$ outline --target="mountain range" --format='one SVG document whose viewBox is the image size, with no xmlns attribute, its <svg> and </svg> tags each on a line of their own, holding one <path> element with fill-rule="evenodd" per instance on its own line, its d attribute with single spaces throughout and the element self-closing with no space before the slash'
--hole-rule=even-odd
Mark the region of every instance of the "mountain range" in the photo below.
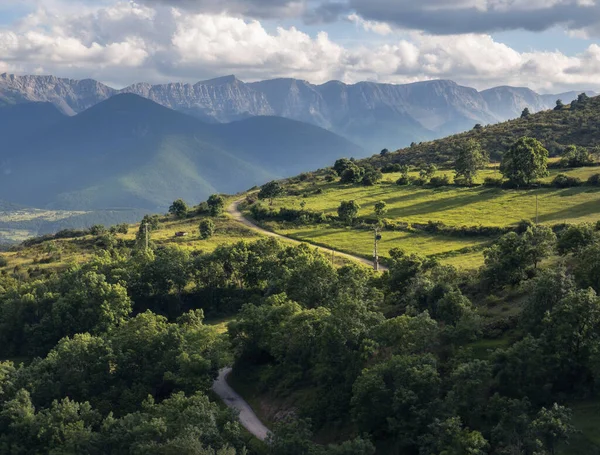
<svg viewBox="0 0 600 455">
<path fill-rule="evenodd" d="M 207 123 L 226 123 L 262 116 L 277 116 L 315 125 L 340 135 L 361 146 L 367 155 L 383 148 L 396 149 L 411 143 L 438 138 L 472 128 L 476 123 L 491 124 L 518 117 L 525 107 L 536 112 L 554 107 L 556 100 L 561 98 L 566 104 L 577 97 L 578 91 L 552 95 L 541 95 L 529 89 L 503 86 L 481 91 L 444 80 L 428 81 L 402 85 L 362 82 L 352 85 L 336 81 L 318 85 L 295 79 L 279 79 L 250 83 L 242 82 L 233 75 L 192 84 L 174 83 L 158 85 L 139 83 L 118 90 L 91 79 L 79 80 L 64 79 L 51 76 L 17 76 L 3 73 L 0 77 L 0 104 L 14 104 L 26 102 L 50 102 L 66 115 L 75 115 L 117 94 L 128 93 L 139 95 L 161 105 L 193 116 Z"/>
<path fill-rule="evenodd" d="M 270 180 L 330 165 L 341 156 L 362 154 L 362 150 L 351 142 L 317 126 L 279 117 L 261 116 L 223 124 L 209 124 L 189 115 L 165 107 L 137 95 L 124 92 L 99 103 L 76 115 L 67 116 L 50 103 L 46 102 L 7 105 L 0 108 L 0 133 L 2 137 L 0 148 L 0 199 L 30 207 L 66 210 L 116 210 L 124 208 L 136 208 L 151 211 L 165 210 L 174 199 L 182 198 L 190 203 L 198 203 L 214 193 L 235 193 Z"/>
</svg>

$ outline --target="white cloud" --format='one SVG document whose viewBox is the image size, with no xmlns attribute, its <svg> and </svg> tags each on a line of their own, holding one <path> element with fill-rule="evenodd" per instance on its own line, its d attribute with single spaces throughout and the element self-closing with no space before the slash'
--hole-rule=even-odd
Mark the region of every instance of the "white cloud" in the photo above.
<svg viewBox="0 0 600 455">
<path fill-rule="evenodd" d="M 357 16 L 349 17 L 355 24 L 386 37 L 359 45 L 341 45 L 324 32 L 311 36 L 295 27 L 280 27 L 270 32 L 261 22 L 223 14 L 196 14 L 170 7 L 152 7 L 123 2 L 108 5 L 65 10 L 60 16 L 40 9 L 13 26 L 0 30 L 0 71 L 24 73 L 47 73 L 76 78 L 91 77 L 120 87 L 135 82 L 195 81 L 232 73 L 244 80 L 255 80 L 278 77 L 296 77 L 320 84 L 334 78 L 351 83 L 363 80 L 398 83 L 429 79 L 451 79 L 463 84 L 483 88 L 501 84 L 522 85 L 545 91 L 560 91 L 570 89 L 600 89 L 597 75 L 600 68 L 600 46 L 593 45 L 579 55 L 567 56 L 559 52 L 518 52 L 484 34 L 437 36 L 415 31 L 402 37 L 385 24 L 364 20 Z M 464 0 L 463 3 L 489 7 L 490 1 Z M 497 0 L 498 7 L 507 0 Z"/>
</svg>

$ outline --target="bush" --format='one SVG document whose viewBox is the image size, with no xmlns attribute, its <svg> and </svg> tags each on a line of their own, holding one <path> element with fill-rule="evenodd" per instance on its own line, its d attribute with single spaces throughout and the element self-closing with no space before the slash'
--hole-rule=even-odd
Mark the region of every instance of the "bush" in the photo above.
<svg viewBox="0 0 600 455">
<path fill-rule="evenodd" d="M 432 177 L 430 181 L 430 185 L 433 187 L 439 187 L 446 186 L 450 185 L 450 179 L 448 175 L 443 175 L 441 176 L 436 176 Z"/>
<path fill-rule="evenodd" d="M 587 183 L 589 185 L 596 186 L 600 186 L 600 173 L 595 173 L 597 174 L 594 174 L 588 178 Z"/>
<path fill-rule="evenodd" d="M 102 235 L 107 232 L 105 226 L 101 225 L 93 225 L 89 230 L 89 232 L 91 235 L 98 236 Z"/>
<path fill-rule="evenodd" d="M 582 183 L 580 179 L 575 177 L 568 176 L 565 174 L 559 174 L 552 180 L 552 186 L 559 188 L 568 188 L 580 186 Z"/>
<path fill-rule="evenodd" d="M 402 166 L 398 163 L 394 163 L 392 164 L 388 164 L 381 168 L 381 172 L 384 173 L 392 173 L 401 172 Z"/>
<path fill-rule="evenodd" d="M 8 261 L 5 256 L 0 256 L 0 268 L 6 267 L 8 265 Z"/>
<path fill-rule="evenodd" d="M 397 185 L 402 186 L 406 186 L 410 184 L 410 178 L 409 178 L 405 176 L 401 176 L 396 182 Z"/>
<path fill-rule="evenodd" d="M 487 187 L 502 187 L 503 185 L 503 179 L 501 178 L 485 177 L 483 185 Z"/>
<path fill-rule="evenodd" d="M 205 240 L 211 238 L 214 234 L 215 230 L 215 226 L 214 222 L 210 219 L 204 219 L 206 220 L 202 220 L 199 226 L 199 230 L 201 239 Z"/>
</svg>

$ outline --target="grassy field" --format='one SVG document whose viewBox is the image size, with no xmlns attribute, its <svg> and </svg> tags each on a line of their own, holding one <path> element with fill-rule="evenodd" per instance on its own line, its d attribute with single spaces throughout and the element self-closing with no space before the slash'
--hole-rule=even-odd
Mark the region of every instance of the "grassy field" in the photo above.
<svg viewBox="0 0 600 455">
<path fill-rule="evenodd" d="M 482 248 L 489 243 L 489 239 L 475 238 L 460 238 L 420 233 L 398 232 L 384 232 L 383 237 L 379 244 L 379 253 L 381 257 L 386 257 L 391 248 L 400 248 L 409 253 L 416 253 L 428 256 L 449 255 L 440 258 L 440 262 L 468 269 L 479 267 L 483 262 Z M 280 228 L 274 223 L 268 223 L 267 227 L 289 237 L 319 245 L 328 246 L 344 252 L 362 256 L 371 259 L 373 255 L 374 243 L 373 232 L 364 230 L 357 230 L 349 228 L 329 227 L 324 225 Z M 479 248 L 476 252 L 463 253 L 459 251 L 465 248 Z"/>
<path fill-rule="evenodd" d="M 544 188 L 532 190 L 511 190 L 481 187 L 465 188 L 449 186 L 435 189 L 411 186 L 401 187 L 390 182 L 385 182 L 374 187 L 343 185 L 336 183 L 319 185 L 323 193 L 306 197 L 290 196 L 275 199 L 274 208 L 281 207 L 299 208 L 302 201 L 306 202 L 306 209 L 335 215 L 340 202 L 346 200 L 355 200 L 361 207 L 359 216 L 372 216 L 374 204 L 379 201 L 385 201 L 388 206 L 387 219 L 411 223 L 426 223 L 430 221 L 439 221 L 452 226 L 503 226 L 516 224 L 523 219 L 534 219 L 536 215 L 536 195 L 538 199 L 539 222 L 553 224 L 565 222 L 574 223 L 600 220 L 600 188 L 582 187 L 563 189 Z"/>
</svg>

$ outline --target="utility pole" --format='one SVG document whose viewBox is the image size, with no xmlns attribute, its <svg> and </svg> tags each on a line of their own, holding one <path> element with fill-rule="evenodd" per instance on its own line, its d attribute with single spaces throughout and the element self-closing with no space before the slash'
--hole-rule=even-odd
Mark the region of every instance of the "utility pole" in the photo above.
<svg viewBox="0 0 600 455">
<path fill-rule="evenodd" d="M 379 271 L 379 266 L 378 247 L 378 241 L 381 240 L 381 234 L 380 236 L 378 227 L 375 227 L 374 232 L 374 269 L 376 272 Z"/>
</svg>

